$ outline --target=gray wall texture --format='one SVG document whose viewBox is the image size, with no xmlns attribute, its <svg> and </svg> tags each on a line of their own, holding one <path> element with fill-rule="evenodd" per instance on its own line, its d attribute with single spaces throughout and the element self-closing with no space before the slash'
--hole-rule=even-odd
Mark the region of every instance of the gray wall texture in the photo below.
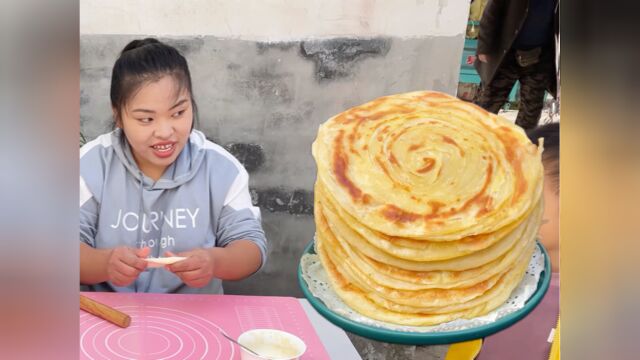
<svg viewBox="0 0 640 360">
<path fill-rule="evenodd" d="M 199 108 L 199 127 L 209 139 L 225 147 L 242 162 L 250 174 L 250 185 L 253 202 L 262 209 L 264 228 L 269 241 L 269 260 L 262 272 L 242 281 L 225 283 L 225 292 L 232 294 L 274 295 L 303 297 L 296 279 L 298 261 L 304 248 L 313 238 L 315 228 L 313 218 L 313 186 L 317 170 L 310 150 L 319 125 L 332 116 L 349 108 L 384 95 L 428 89 L 441 91 L 456 95 L 460 58 L 464 39 L 462 34 L 458 37 L 386 38 L 340 38 L 279 42 L 262 42 L 216 38 L 211 36 L 159 38 L 179 49 L 188 60 L 193 79 L 194 95 Z M 122 48 L 131 40 L 140 36 L 110 35 L 82 35 L 80 41 L 81 131 L 88 140 L 110 130 L 112 125 L 109 97 L 110 76 L 113 64 Z"/>
</svg>

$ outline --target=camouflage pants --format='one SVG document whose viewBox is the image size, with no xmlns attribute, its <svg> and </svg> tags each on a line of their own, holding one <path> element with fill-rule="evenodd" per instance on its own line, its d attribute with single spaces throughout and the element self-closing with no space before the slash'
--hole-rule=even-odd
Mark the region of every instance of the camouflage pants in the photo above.
<svg viewBox="0 0 640 360">
<path fill-rule="evenodd" d="M 505 103 L 516 81 L 520 80 L 520 93 L 519 110 L 517 115 L 516 124 L 520 126 L 525 130 L 535 128 L 538 124 L 543 106 L 545 91 L 555 79 L 554 72 L 554 59 L 550 51 L 543 51 L 538 63 L 523 68 L 517 63 L 514 49 L 506 54 L 491 83 L 487 85 L 482 83 L 473 102 L 491 113 L 497 113 Z"/>
</svg>

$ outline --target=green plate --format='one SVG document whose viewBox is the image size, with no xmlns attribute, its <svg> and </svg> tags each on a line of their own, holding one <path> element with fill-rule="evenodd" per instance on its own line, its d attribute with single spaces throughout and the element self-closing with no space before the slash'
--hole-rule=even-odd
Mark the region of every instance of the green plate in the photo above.
<svg viewBox="0 0 640 360">
<path fill-rule="evenodd" d="M 384 342 L 417 345 L 448 344 L 486 337 L 510 326 L 522 319 L 538 305 L 548 289 L 551 278 L 551 270 L 549 257 L 545 248 L 538 242 L 539 247 L 544 256 L 545 263 L 536 290 L 522 308 L 499 319 L 492 323 L 473 328 L 455 331 L 426 333 L 422 332 L 407 332 L 381 328 L 357 322 L 347 318 L 333 311 L 311 293 L 302 275 L 301 265 L 298 266 L 298 282 L 305 296 L 316 310 L 323 316 L 331 322 L 345 330 L 364 337 Z M 304 254 L 315 254 L 314 243 L 312 240 L 305 249 Z"/>
</svg>

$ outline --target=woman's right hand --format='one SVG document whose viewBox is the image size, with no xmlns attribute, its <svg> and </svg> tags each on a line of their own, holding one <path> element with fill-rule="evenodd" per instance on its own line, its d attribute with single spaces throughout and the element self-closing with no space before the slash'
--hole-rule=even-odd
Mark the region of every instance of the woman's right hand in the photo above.
<svg viewBox="0 0 640 360">
<path fill-rule="evenodd" d="M 488 62 L 488 58 L 486 54 L 478 54 L 478 60 L 484 63 L 487 63 Z"/>
<path fill-rule="evenodd" d="M 147 262 L 142 260 L 148 256 L 151 248 L 147 247 L 141 249 L 137 249 L 121 246 L 113 249 L 108 259 L 107 266 L 107 271 L 108 281 L 117 286 L 127 286 L 132 283 L 147 266 Z"/>
</svg>

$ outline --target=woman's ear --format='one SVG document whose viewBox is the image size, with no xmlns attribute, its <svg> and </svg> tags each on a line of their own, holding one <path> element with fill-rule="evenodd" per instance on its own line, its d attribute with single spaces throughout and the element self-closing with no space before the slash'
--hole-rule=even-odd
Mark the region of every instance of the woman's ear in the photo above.
<svg viewBox="0 0 640 360">
<path fill-rule="evenodd" d="M 118 128 L 122 128 L 122 121 L 118 111 L 113 106 L 112 108 L 113 118 L 115 123 L 115 127 Z"/>
</svg>

